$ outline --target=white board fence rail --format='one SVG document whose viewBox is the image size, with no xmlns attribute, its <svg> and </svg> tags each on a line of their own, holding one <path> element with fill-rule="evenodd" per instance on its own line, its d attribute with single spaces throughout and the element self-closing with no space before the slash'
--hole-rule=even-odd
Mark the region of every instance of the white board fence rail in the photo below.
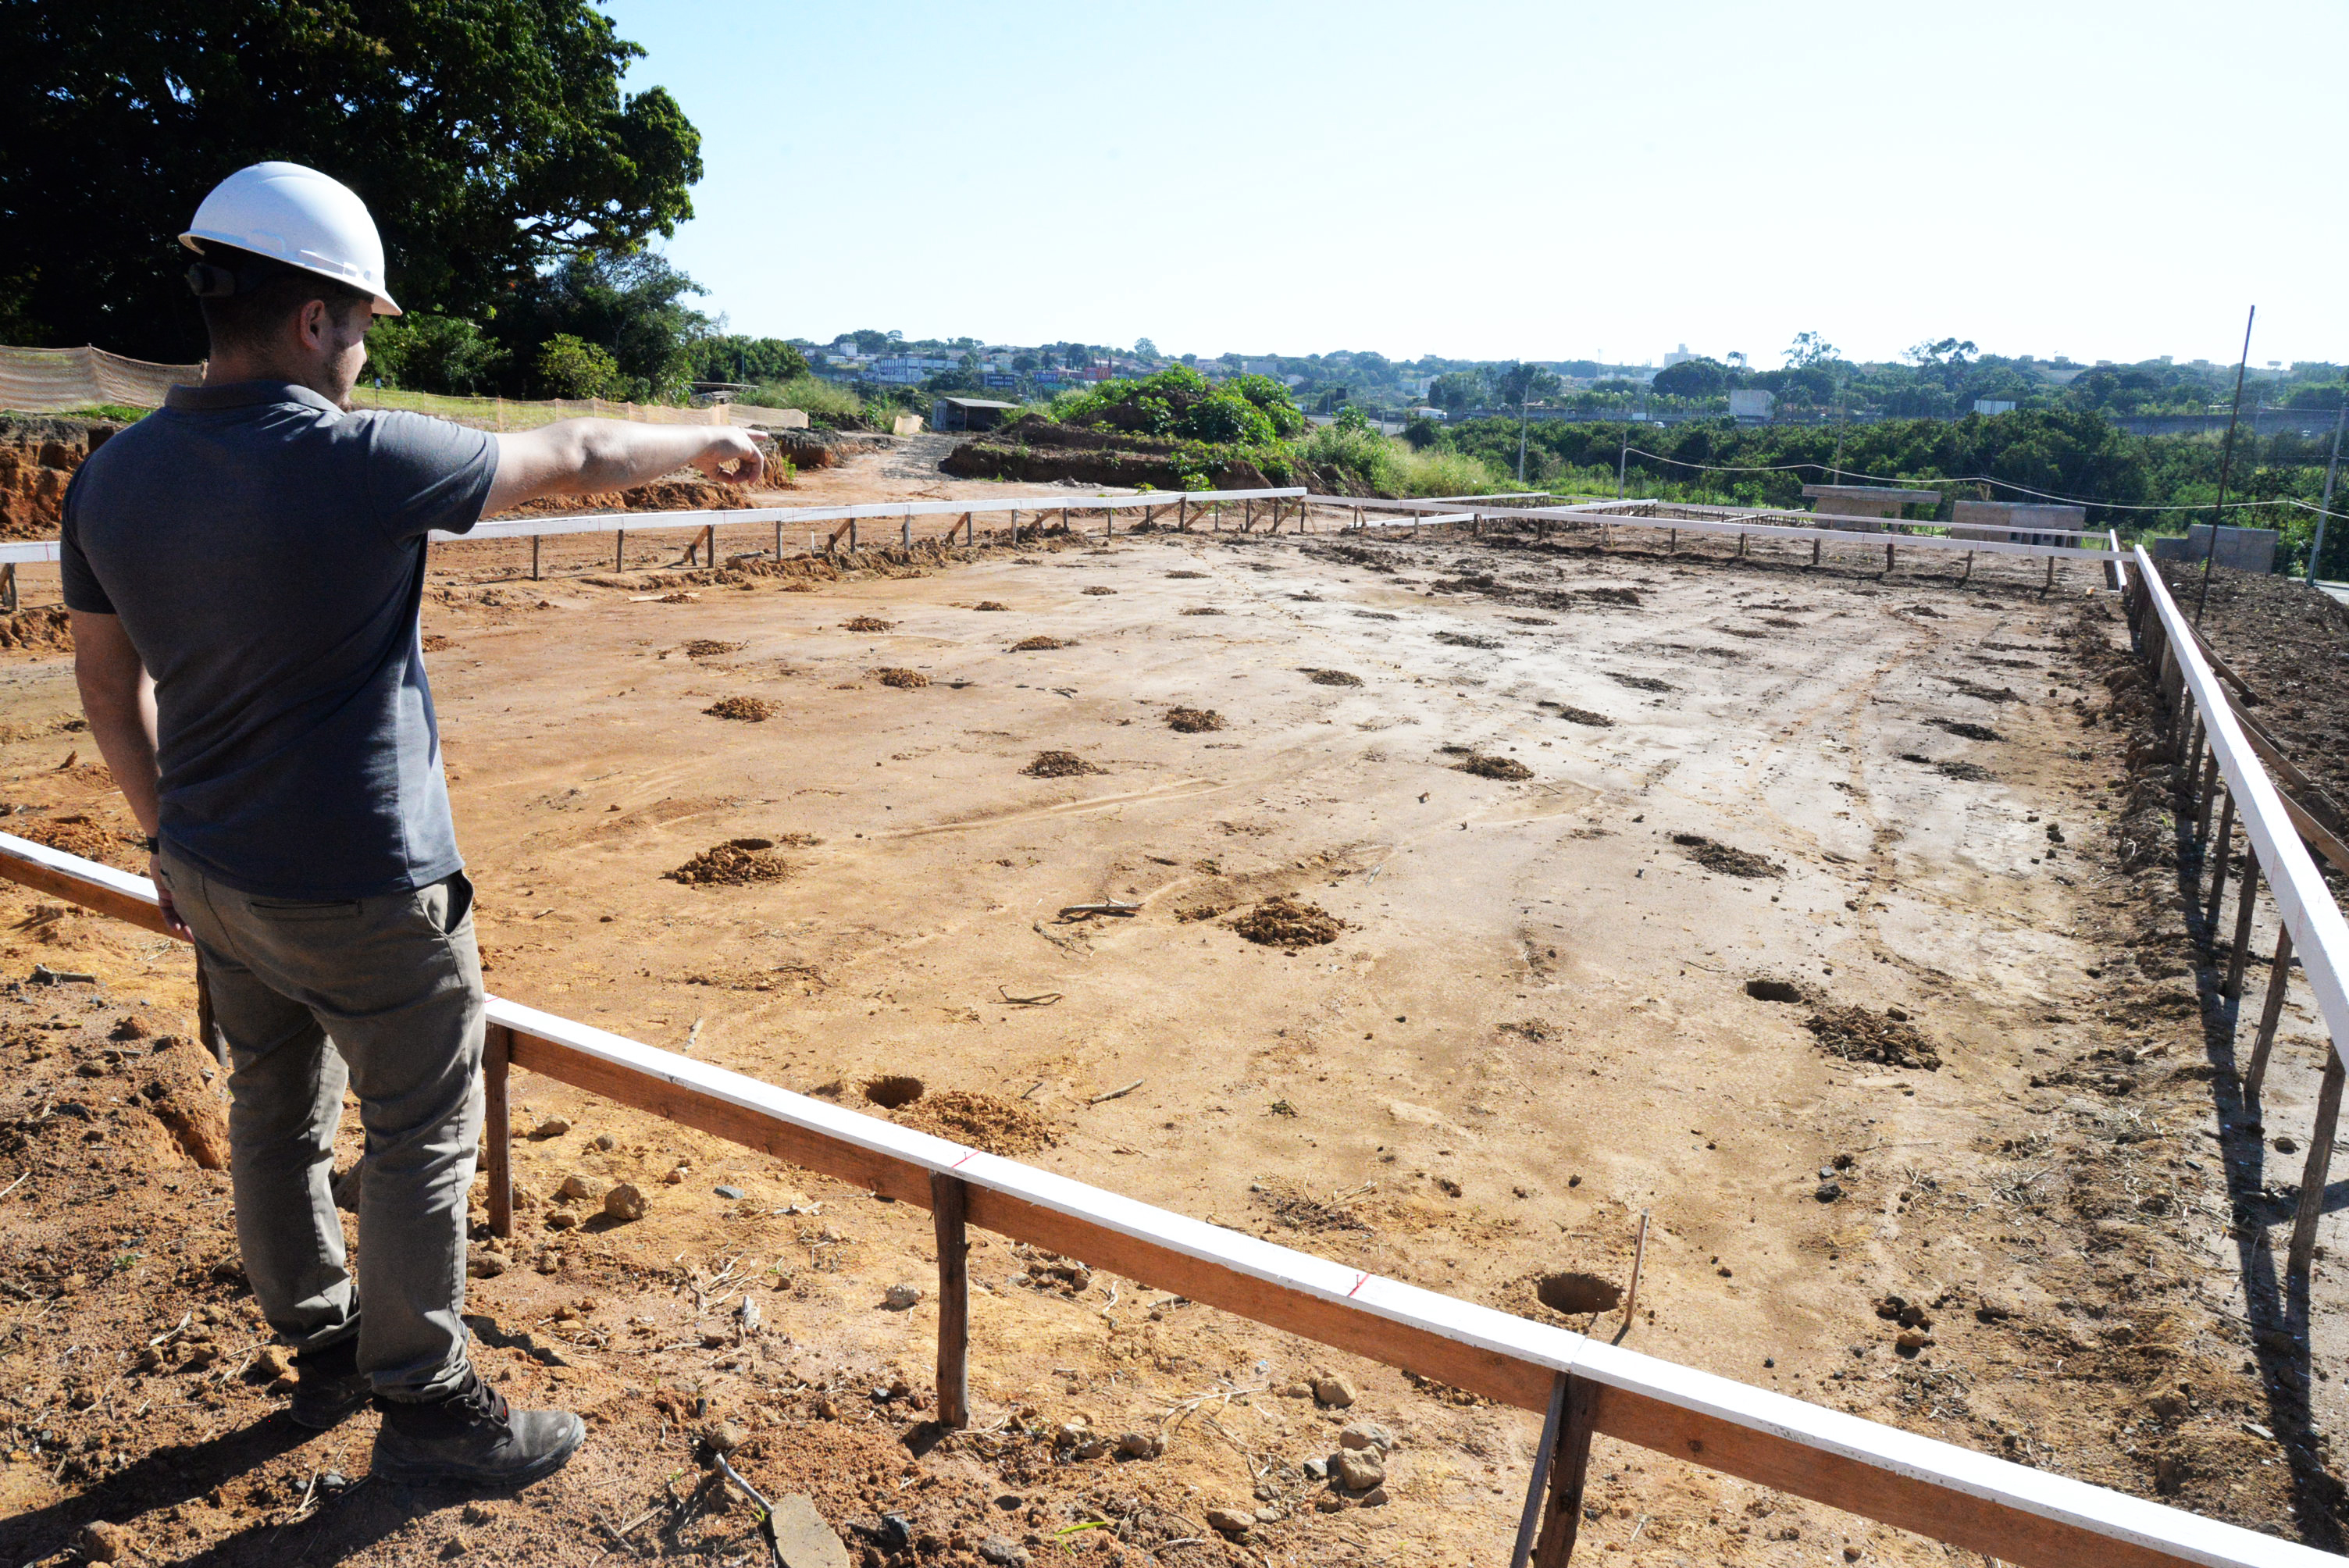
<svg viewBox="0 0 2349 1568">
<path fill-rule="evenodd" d="M 2168 707 L 2169 743 L 2185 769 L 2186 794 L 2179 820 L 2201 851 L 2198 878 L 2207 870 L 2210 884 L 2201 913 L 2209 945 L 2216 948 L 2235 828 L 2240 825 L 2246 841 L 2222 998 L 2240 998 L 2246 982 L 2257 896 L 2262 879 L 2281 922 L 2253 1049 L 2243 1075 L 2243 1103 L 2256 1114 L 2295 957 L 2315 998 L 2329 1042 L 2287 1259 L 2288 1274 L 2305 1280 L 2312 1266 L 2349 1057 L 2349 928 L 2306 841 L 2328 830 L 2279 790 L 2202 640 L 2178 607 L 2145 550 L 2138 546 L 2127 599 L 2135 633 Z"/>
<path fill-rule="evenodd" d="M 932 1212 L 940 1260 L 938 1418 L 950 1427 L 968 1421 L 967 1226 L 976 1225 L 1274 1327 L 1548 1417 L 1519 1549 L 1542 1568 L 1566 1563 L 1576 1544 L 1590 1440 L 1603 1435 L 2029 1568 L 2140 1568 L 2188 1564 L 2251 1568 L 2342 1568 L 2342 1557 L 1889 1427 L 1288 1249 L 497 997 L 490 999 L 486 1079 L 492 1226 L 512 1231 L 509 1073 L 519 1067 Z M 144 878 L 0 833 L 0 877 L 161 933 L 153 886 Z"/>
</svg>

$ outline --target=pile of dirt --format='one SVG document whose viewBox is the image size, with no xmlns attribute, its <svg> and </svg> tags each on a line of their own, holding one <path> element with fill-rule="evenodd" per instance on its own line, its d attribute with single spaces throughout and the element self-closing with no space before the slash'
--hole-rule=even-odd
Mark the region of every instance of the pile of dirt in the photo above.
<svg viewBox="0 0 2349 1568">
<path fill-rule="evenodd" d="M 895 1114 L 894 1119 L 904 1125 L 1002 1157 L 1019 1159 L 1056 1144 L 1060 1133 L 1040 1111 L 1021 1101 L 970 1091 L 950 1090 L 926 1094 Z"/>
<path fill-rule="evenodd" d="M 1114 595 L 1118 591 L 1106 585 L 1096 584 L 1088 586 L 1081 591 L 1083 594 L 1091 596 L 1101 596 Z"/>
<path fill-rule="evenodd" d="M 705 715 L 728 719 L 752 722 L 763 722 L 779 711 L 776 703 L 762 698 L 737 696 L 724 698 L 702 710 Z"/>
<path fill-rule="evenodd" d="M 1622 686 L 1633 689 L 1653 692 L 1670 692 L 1677 689 L 1660 679 L 1653 677 L 1609 672 L 1609 678 Z"/>
<path fill-rule="evenodd" d="M 1520 781 L 1532 778 L 1531 770 L 1522 763 L 1506 757 L 1472 752 L 1462 760 L 1452 765 L 1454 769 L 1485 778 L 1508 781 Z"/>
<path fill-rule="evenodd" d="M 1941 1064 L 1941 1056 L 1931 1041 L 1907 1022 L 1907 1014 L 1895 1007 L 1879 1014 L 1862 1007 L 1825 1005 L 1807 1020 L 1807 1026 L 1826 1051 L 1843 1059 L 1877 1063 L 1899 1068 L 1937 1070 Z"/>
<path fill-rule="evenodd" d="M 420 645 L 422 651 L 429 653 L 446 652 L 456 645 L 454 640 L 443 634 L 433 633 L 421 634 Z"/>
<path fill-rule="evenodd" d="M 625 490 L 546 498 L 530 501 L 501 513 L 497 517 L 565 516 L 597 512 L 661 511 L 740 509 L 749 507 L 749 492 L 738 485 L 712 480 L 696 472 L 679 473 Z"/>
<path fill-rule="evenodd" d="M 1695 833 L 1673 833 L 1672 841 L 1685 850 L 1691 859 L 1706 869 L 1725 874 L 1752 879 L 1782 877 L 1786 873 L 1784 866 L 1761 855 L 1732 847 Z"/>
<path fill-rule="evenodd" d="M 715 657 L 740 651 L 745 646 L 742 643 L 708 639 L 694 639 L 684 645 L 683 650 L 689 658 L 705 658 Z"/>
<path fill-rule="evenodd" d="M 1025 638 L 1011 645 L 1009 651 L 1019 652 L 1034 651 L 1051 651 L 1072 645 L 1070 642 L 1051 635 L 1039 634 Z"/>
<path fill-rule="evenodd" d="M 874 671 L 874 676 L 884 686 L 903 689 L 923 688 L 931 683 L 928 676 L 916 670 L 900 667 L 884 667 Z"/>
<path fill-rule="evenodd" d="M 1248 941 L 1261 944 L 1293 949 L 1332 943 L 1346 928 L 1346 923 L 1319 907 L 1283 893 L 1263 901 L 1234 922 L 1233 930 Z"/>
<path fill-rule="evenodd" d="M 1438 632 L 1433 634 L 1433 641 L 1449 645 L 1483 650 L 1497 649 L 1505 645 L 1500 640 L 1449 632 Z"/>
<path fill-rule="evenodd" d="M 1189 616 L 1207 616 L 1221 615 L 1225 614 L 1221 608 L 1211 606 L 1193 606 L 1180 610 L 1179 614 Z"/>
<path fill-rule="evenodd" d="M 1073 752 L 1063 750 L 1046 750 L 1039 753 L 1021 772 L 1029 776 L 1041 778 L 1056 778 L 1101 773 L 1104 770 Z"/>
<path fill-rule="evenodd" d="M 2284 752 L 2335 801 L 2349 807 L 2349 607 L 2292 579 L 2220 569 L 2213 569 L 2202 630 L 2215 650 L 2255 691 L 2251 717 L 2276 738 Z M 2165 567 L 2174 595 L 2189 607 L 2200 593 L 2199 562 Z"/>
<path fill-rule="evenodd" d="M 0 414 L 0 539 L 53 538 L 60 526 L 64 495 L 73 474 L 87 457 L 123 427 L 112 423 L 42 416 Z"/>
<path fill-rule="evenodd" d="M 1344 670 L 1330 668 L 1300 667 L 1299 673 L 1305 674 L 1313 684 L 1332 686 L 1360 686 L 1364 684 L 1360 676 Z"/>
<path fill-rule="evenodd" d="M 982 601 L 972 606 L 975 611 L 983 612 L 1008 612 L 1010 607 L 1006 603 L 991 600 Z"/>
<path fill-rule="evenodd" d="M 1170 579 L 1193 580 L 1208 578 L 1209 574 L 1204 572 L 1188 569 L 1170 571 L 1164 574 Z"/>
<path fill-rule="evenodd" d="M 1226 721 L 1218 711 L 1178 706 L 1169 709 L 1164 717 L 1169 727 L 1180 733 L 1200 733 L 1226 728 Z"/>
<path fill-rule="evenodd" d="M 1552 701 L 1544 701 L 1537 705 L 1561 718 L 1572 723 L 1592 727 L 1613 727 L 1615 721 L 1606 716 L 1581 707 Z"/>
<path fill-rule="evenodd" d="M 1987 742 L 2000 742 L 2005 738 L 2001 733 L 1986 726 L 1966 721 L 1933 717 L 1922 721 L 1958 738 Z"/>
<path fill-rule="evenodd" d="M 710 847 L 680 866 L 664 874 L 667 879 L 695 885 L 741 885 L 781 880 L 791 874 L 793 868 L 774 852 L 774 841 L 761 838 L 741 838 Z"/>
<path fill-rule="evenodd" d="M 31 652 L 71 652 L 73 642 L 67 613 L 62 604 L 26 609 L 0 615 L 0 646 Z"/>
<path fill-rule="evenodd" d="M 12 820 L 10 830 L 21 837 L 78 857 L 144 872 L 148 857 L 139 836 L 109 827 L 87 815 L 76 814 L 42 820 Z"/>
<path fill-rule="evenodd" d="M 868 615 L 859 615 L 843 623 L 843 629 L 862 633 L 885 633 L 893 629 L 895 623 Z"/>
</svg>

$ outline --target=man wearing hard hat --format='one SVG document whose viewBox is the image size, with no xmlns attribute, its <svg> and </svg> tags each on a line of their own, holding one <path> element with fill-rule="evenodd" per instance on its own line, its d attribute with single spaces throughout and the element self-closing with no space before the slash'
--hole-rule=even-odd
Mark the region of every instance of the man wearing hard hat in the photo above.
<svg viewBox="0 0 2349 1568">
<path fill-rule="evenodd" d="M 203 378 L 92 454 L 68 490 L 61 557 L 80 692 L 94 738 L 145 832 L 165 916 L 194 942 L 230 1072 L 232 1170 L 244 1270 L 272 1326 L 297 1350 L 292 1419 L 324 1430 L 374 1398 L 382 1413 L 374 1472 L 401 1481 L 511 1484 L 554 1471 L 584 1440 L 583 1424 L 567 1411 L 515 1411 L 471 1368 L 462 1318 L 470 1191 L 481 1125 L 483 995 L 468 882 L 455 840 L 418 628 L 429 531 L 467 532 L 481 517 L 542 496 L 620 490 L 688 464 L 745 482 L 760 476 L 758 450 L 734 428 L 574 420 L 517 435 L 492 435 L 412 413 L 350 408 L 371 316 L 394 314 L 378 230 L 357 195 L 315 170 L 276 161 L 240 170 L 210 192 L 181 242 L 202 258 L 188 270 L 212 346 Z M 329 1178 L 345 1088 L 356 1091 L 367 1136 L 357 1213 L 364 1276 L 354 1285 Z"/>
</svg>

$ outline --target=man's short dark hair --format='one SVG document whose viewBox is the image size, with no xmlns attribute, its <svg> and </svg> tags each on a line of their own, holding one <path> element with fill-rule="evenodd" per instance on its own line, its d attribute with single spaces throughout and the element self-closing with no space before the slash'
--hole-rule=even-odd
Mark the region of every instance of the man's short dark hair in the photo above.
<svg viewBox="0 0 2349 1568">
<path fill-rule="evenodd" d="M 373 295 L 347 284 L 237 248 L 207 241 L 199 265 L 234 279 L 234 294 L 201 294 L 200 305 L 214 354 L 225 348 L 264 346 L 313 299 L 324 302 L 331 315 L 343 319 L 363 304 L 371 308 Z M 215 274 L 206 280 L 216 288 L 222 280 Z"/>
</svg>

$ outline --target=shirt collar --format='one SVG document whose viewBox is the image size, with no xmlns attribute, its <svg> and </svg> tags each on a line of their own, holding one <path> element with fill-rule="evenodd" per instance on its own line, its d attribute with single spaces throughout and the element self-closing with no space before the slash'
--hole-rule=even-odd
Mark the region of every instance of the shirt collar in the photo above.
<svg viewBox="0 0 2349 1568">
<path fill-rule="evenodd" d="M 254 380 L 235 383 L 173 386 L 168 390 L 166 407 L 175 411 L 207 412 L 274 404 L 294 403 L 330 414 L 340 412 L 335 405 L 311 388 L 285 380 Z"/>
</svg>

